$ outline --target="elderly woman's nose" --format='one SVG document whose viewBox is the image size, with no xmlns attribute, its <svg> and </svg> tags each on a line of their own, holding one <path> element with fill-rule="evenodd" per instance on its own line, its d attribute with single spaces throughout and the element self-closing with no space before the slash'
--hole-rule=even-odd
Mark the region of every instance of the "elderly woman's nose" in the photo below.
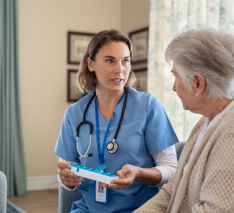
<svg viewBox="0 0 234 213">
<path fill-rule="evenodd" d="M 176 92 L 176 90 L 175 81 L 172 88 L 172 90 Z"/>
</svg>

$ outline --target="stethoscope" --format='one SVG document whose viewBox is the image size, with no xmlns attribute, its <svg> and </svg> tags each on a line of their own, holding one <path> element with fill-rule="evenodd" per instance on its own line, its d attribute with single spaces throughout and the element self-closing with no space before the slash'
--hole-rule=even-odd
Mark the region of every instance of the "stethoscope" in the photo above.
<svg viewBox="0 0 234 213">
<path fill-rule="evenodd" d="M 85 109 L 85 111 L 83 117 L 83 121 L 79 124 L 78 125 L 76 129 L 76 147 L 80 157 L 75 157 L 76 160 L 84 158 L 93 156 L 92 152 L 88 154 L 88 152 L 90 148 L 92 139 L 93 127 L 92 123 L 88 121 L 85 120 L 87 111 L 91 103 L 94 99 L 96 95 L 96 94 L 95 90 L 94 93 L 90 100 L 89 101 Z M 84 124 L 88 124 L 90 127 L 90 139 L 88 148 L 84 155 L 81 154 L 78 147 L 78 140 L 80 127 Z M 111 143 L 110 141 L 106 146 L 107 149 L 110 154 L 111 154 L 115 153 L 118 149 L 118 144 L 116 143 L 116 139 L 118 135 L 123 118 L 126 106 L 128 94 L 128 90 L 129 89 L 125 88 L 125 98 L 124 103 L 121 114 L 120 121 L 119 121 L 117 129 L 113 139 Z"/>
</svg>

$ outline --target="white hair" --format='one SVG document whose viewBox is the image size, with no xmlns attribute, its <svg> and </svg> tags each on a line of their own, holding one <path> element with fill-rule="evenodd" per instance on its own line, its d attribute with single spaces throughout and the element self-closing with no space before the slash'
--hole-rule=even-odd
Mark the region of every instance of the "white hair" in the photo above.
<svg viewBox="0 0 234 213">
<path fill-rule="evenodd" d="M 207 86 L 206 89 L 208 96 L 214 100 L 219 99 L 234 99 L 234 36 L 226 32 L 209 29 L 202 29 L 196 30 L 192 29 L 182 33 L 172 40 L 168 46 L 165 53 L 165 58 L 167 62 L 173 61 L 177 70 L 178 74 L 186 86 L 191 90 L 191 82 L 193 81 L 195 73 L 199 73 L 203 75 L 206 81 Z"/>
</svg>

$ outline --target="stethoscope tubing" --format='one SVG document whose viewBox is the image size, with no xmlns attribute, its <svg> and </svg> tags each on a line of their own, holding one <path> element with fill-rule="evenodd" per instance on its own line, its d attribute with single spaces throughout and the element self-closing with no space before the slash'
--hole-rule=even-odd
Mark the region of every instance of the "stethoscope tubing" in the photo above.
<svg viewBox="0 0 234 213">
<path fill-rule="evenodd" d="M 115 141 L 118 135 L 121 125 L 124 115 L 127 102 L 128 94 L 128 88 L 126 88 L 125 93 L 125 98 L 123 108 L 121 114 L 120 120 L 115 134 L 113 140 L 114 140 L 113 143 L 115 143 Z"/>
<path fill-rule="evenodd" d="M 87 111 L 92 101 L 96 95 L 96 93 L 94 93 L 94 94 L 90 100 L 89 101 L 85 109 L 85 111 L 83 117 L 83 121 L 77 126 L 76 131 L 77 135 L 76 133 L 76 137 L 79 137 L 79 131 L 80 127 L 84 124 L 88 124 L 90 127 L 90 135 L 92 135 L 93 131 L 93 126 L 91 122 L 85 120 Z"/>
<path fill-rule="evenodd" d="M 92 101 L 95 97 L 96 96 L 96 92 L 94 90 L 94 93 L 90 100 L 89 101 L 85 109 L 85 111 L 83 117 L 83 121 L 79 124 L 78 125 L 76 129 L 76 147 L 78 152 L 80 156 L 81 157 L 76 157 L 76 159 L 81 159 L 83 158 L 92 156 L 92 154 L 87 155 L 91 145 L 93 129 L 93 126 L 91 122 L 85 120 L 87 111 Z M 80 152 L 78 146 L 78 140 L 80 127 L 84 124 L 88 124 L 90 127 L 90 140 L 88 148 L 85 154 L 83 156 Z M 118 144 L 115 142 L 119 132 L 124 115 L 127 102 L 128 94 L 128 88 L 125 89 L 125 97 L 124 104 L 122 110 L 120 119 L 116 132 L 112 141 L 107 144 L 112 143 L 113 143 L 113 147 L 117 148 L 117 149 L 113 151 L 114 150 L 108 150 L 108 147 L 107 149 L 110 154 L 112 154 L 116 152 L 118 148 Z"/>
</svg>

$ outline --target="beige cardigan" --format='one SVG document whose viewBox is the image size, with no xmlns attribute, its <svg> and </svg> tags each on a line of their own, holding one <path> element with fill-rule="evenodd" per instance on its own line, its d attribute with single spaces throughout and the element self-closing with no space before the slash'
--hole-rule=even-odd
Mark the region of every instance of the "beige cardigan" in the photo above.
<svg viewBox="0 0 234 213">
<path fill-rule="evenodd" d="M 163 186 L 159 193 L 135 211 L 133 213 L 166 213 L 188 213 L 190 212 L 195 213 L 201 212 L 234 213 L 234 108 L 228 113 L 227 113 L 217 125 L 206 135 L 184 174 L 183 175 L 183 170 L 195 143 L 198 135 L 201 130 L 205 120 L 204 116 L 200 119 L 192 131 L 183 149 L 174 177 L 170 178 L 169 182 Z"/>
</svg>

